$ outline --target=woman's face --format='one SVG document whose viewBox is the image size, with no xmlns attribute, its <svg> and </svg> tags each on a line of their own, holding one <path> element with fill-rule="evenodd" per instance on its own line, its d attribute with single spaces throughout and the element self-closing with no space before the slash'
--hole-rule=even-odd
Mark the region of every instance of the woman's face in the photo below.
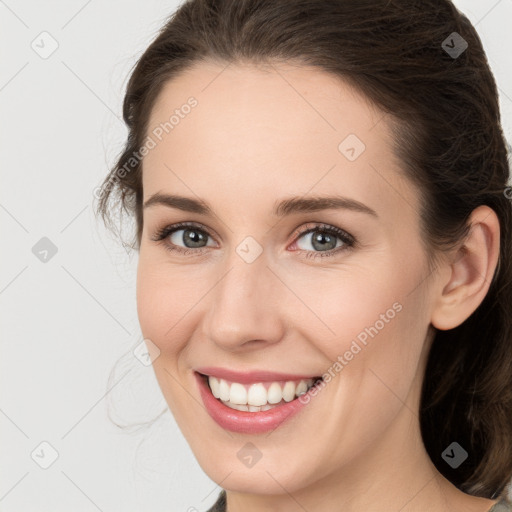
<svg viewBox="0 0 512 512">
<path fill-rule="evenodd" d="M 137 281 L 137 306 L 142 335 L 158 347 L 160 354 L 153 362 L 155 374 L 170 409 L 205 473 L 228 489 L 266 494 L 292 492 L 328 478 L 358 479 L 362 470 L 407 455 L 411 464 L 421 451 L 417 412 L 435 287 L 429 286 L 436 275 L 429 273 L 420 237 L 418 191 L 400 174 L 399 161 L 394 157 L 385 116 L 344 83 L 317 69 L 280 65 L 264 70 L 251 65 L 201 63 L 165 85 L 152 111 L 147 134 L 155 142 L 143 160 L 144 203 L 157 194 L 188 198 L 170 205 L 155 200 L 145 208 Z M 315 386 L 298 412 L 258 430 L 256 418 L 270 412 L 236 412 L 216 401 L 221 426 L 205 408 L 196 371 L 207 368 L 214 375 L 218 368 L 241 372 L 263 371 L 299 376 L 324 376 L 324 386 Z M 154 241 L 161 229 L 183 222 L 194 224 L 176 229 L 161 241 Z M 247 381 L 270 387 L 268 374 Z M 229 412 L 247 417 L 223 423 Z M 197 202 L 208 206 L 208 211 L 190 207 Z M 328 197 L 346 198 L 336 203 L 321 200 Z"/>
</svg>

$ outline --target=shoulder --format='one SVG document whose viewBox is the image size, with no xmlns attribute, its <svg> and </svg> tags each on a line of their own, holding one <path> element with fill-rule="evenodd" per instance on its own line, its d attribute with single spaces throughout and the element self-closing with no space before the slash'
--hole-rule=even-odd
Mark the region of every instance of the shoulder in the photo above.
<svg viewBox="0 0 512 512">
<path fill-rule="evenodd" d="M 488 511 L 491 512 L 512 512 L 512 502 L 506 499 L 506 498 L 502 498 Z"/>
<path fill-rule="evenodd" d="M 512 512 L 512 502 L 507 499 L 502 497 L 499 501 L 496 502 L 493 506 L 488 512 Z M 226 493 L 224 489 L 219 494 L 219 495 L 217 500 L 211 508 L 205 512 L 226 512 Z"/>
</svg>

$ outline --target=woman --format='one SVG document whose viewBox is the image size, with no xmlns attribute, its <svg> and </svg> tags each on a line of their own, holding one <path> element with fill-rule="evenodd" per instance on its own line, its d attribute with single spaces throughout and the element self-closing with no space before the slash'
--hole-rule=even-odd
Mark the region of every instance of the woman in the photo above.
<svg viewBox="0 0 512 512">
<path fill-rule="evenodd" d="M 130 78 L 124 102 L 124 118 L 130 132 L 124 151 L 102 187 L 97 211 L 107 220 L 114 196 L 137 221 L 133 245 L 138 251 L 137 306 L 142 333 L 154 355 L 153 368 L 167 403 L 203 470 L 224 489 L 211 511 L 307 511 L 499 512 L 511 509 L 506 487 L 512 476 L 512 213 L 506 145 L 501 127 L 496 85 L 474 26 L 447 0 L 408 1 L 312 0 L 192 0 L 182 4 L 139 60 Z"/>
</svg>

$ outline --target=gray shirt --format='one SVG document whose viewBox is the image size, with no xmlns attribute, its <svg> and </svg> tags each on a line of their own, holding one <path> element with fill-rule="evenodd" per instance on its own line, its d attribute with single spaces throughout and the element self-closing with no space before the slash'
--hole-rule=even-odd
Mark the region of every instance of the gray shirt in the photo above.
<svg viewBox="0 0 512 512">
<path fill-rule="evenodd" d="M 501 497 L 499 500 L 488 512 L 512 512 L 512 502 L 507 500 L 506 497 Z M 226 512 L 226 494 L 225 490 L 222 490 L 218 497 L 217 501 L 215 503 L 207 512 Z"/>
</svg>

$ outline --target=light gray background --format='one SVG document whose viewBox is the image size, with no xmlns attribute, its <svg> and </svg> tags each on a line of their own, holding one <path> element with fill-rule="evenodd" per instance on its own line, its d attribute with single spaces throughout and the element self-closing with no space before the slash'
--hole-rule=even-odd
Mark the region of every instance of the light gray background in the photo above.
<svg viewBox="0 0 512 512">
<path fill-rule="evenodd" d="M 204 474 L 168 411 L 150 429 L 132 432 L 116 428 L 106 417 L 109 403 L 115 421 L 146 421 L 157 415 L 165 405 L 151 367 L 143 366 L 130 352 L 143 340 L 138 326 L 135 299 L 136 254 L 129 255 L 92 215 L 93 193 L 122 147 L 126 131 L 121 120 L 121 101 L 130 68 L 177 5 L 177 1 L 28 1 L 0 0 L 0 48 L 1 164 L 0 215 L 2 242 L 0 273 L 0 303 L 2 313 L 0 387 L 0 512 L 63 511 L 204 511 L 215 501 L 220 488 Z M 512 1 L 457 0 L 456 5 L 471 19 L 480 34 L 499 87 L 504 130 L 508 140 L 512 141 L 512 30 Z M 57 253 L 44 263 L 33 254 L 32 247 L 45 236 L 57 247 Z M 51 41 L 40 33 L 46 31 L 59 43 L 56 51 L 45 60 L 30 46 L 34 43 L 49 49 Z M 39 465 L 51 462 L 52 449 L 43 443 L 48 442 L 59 456 L 47 470 Z M 124 353 L 115 374 L 109 374 Z"/>
</svg>

